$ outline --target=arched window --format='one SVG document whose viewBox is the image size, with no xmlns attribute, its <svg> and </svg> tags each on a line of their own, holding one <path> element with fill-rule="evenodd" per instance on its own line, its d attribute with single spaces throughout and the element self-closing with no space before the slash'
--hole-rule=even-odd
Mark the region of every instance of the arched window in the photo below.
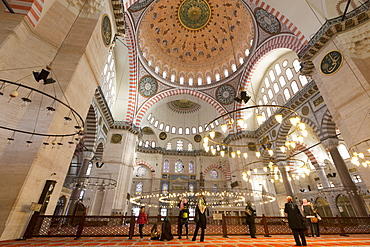
<svg viewBox="0 0 370 247">
<path fill-rule="evenodd" d="M 195 168 L 194 163 L 195 162 L 191 161 L 189 163 L 189 173 L 194 173 L 195 172 Z"/>
<path fill-rule="evenodd" d="M 216 81 L 219 81 L 220 79 L 220 74 L 218 73 L 216 73 L 215 76 Z"/>
<path fill-rule="evenodd" d="M 295 72 L 298 72 L 301 68 L 300 61 L 299 63 L 298 59 L 296 59 L 293 61 L 293 65 Z"/>
<path fill-rule="evenodd" d="M 184 128 L 180 127 L 178 129 L 178 134 L 181 135 L 183 134 L 183 129 Z"/>
<path fill-rule="evenodd" d="M 152 65 L 152 61 L 150 59 L 148 62 L 149 67 L 150 66 Z"/>
<path fill-rule="evenodd" d="M 185 80 L 183 76 L 181 76 L 180 79 L 179 83 L 182 85 L 184 84 L 184 80 Z"/>
<path fill-rule="evenodd" d="M 169 171 L 169 161 L 167 160 L 164 161 L 163 169 L 163 173 L 168 173 Z"/>
<path fill-rule="evenodd" d="M 293 78 L 293 74 L 291 69 L 289 68 L 287 68 L 285 72 L 288 80 L 291 80 Z"/>
<path fill-rule="evenodd" d="M 219 185 L 215 184 L 214 183 L 213 188 L 214 193 L 218 193 L 218 186 Z"/>
<path fill-rule="evenodd" d="M 199 129 L 199 133 L 202 133 L 203 131 L 203 127 L 201 125 L 197 128 Z"/>
<path fill-rule="evenodd" d="M 157 119 L 154 123 L 154 127 L 157 127 L 159 123 L 159 121 Z"/>
<path fill-rule="evenodd" d="M 165 124 L 161 123 L 158 128 L 159 130 L 163 130 L 164 126 L 164 125 Z"/>
<path fill-rule="evenodd" d="M 271 82 L 273 82 L 276 78 L 274 73 L 272 69 L 271 71 L 270 69 L 269 74 Z"/>
<path fill-rule="evenodd" d="M 264 81 L 265 83 L 266 88 L 268 88 L 270 86 L 270 82 L 268 78 L 269 77 L 265 77 Z"/>
<path fill-rule="evenodd" d="M 159 71 L 159 67 L 157 65 L 155 68 L 155 73 L 158 73 Z"/>
<path fill-rule="evenodd" d="M 149 146 L 149 141 L 147 141 L 149 140 L 145 141 L 145 147 L 148 148 Z"/>
<path fill-rule="evenodd" d="M 171 131 L 170 130 L 170 126 L 168 125 L 166 125 L 165 130 L 167 132 Z"/>
<path fill-rule="evenodd" d="M 140 140 L 138 145 L 141 146 L 143 145 L 143 142 L 144 141 Z"/>
<path fill-rule="evenodd" d="M 176 127 L 172 127 L 171 132 L 172 134 L 176 134 Z"/>
<path fill-rule="evenodd" d="M 147 169 L 143 166 L 139 166 L 137 169 L 136 176 L 139 177 L 145 176 Z"/>
<path fill-rule="evenodd" d="M 151 118 L 152 116 L 152 114 L 150 113 L 147 118 L 148 122 Z"/>
<path fill-rule="evenodd" d="M 244 63 L 244 60 L 241 56 L 239 59 L 239 63 L 242 64 Z"/>
<path fill-rule="evenodd" d="M 211 84 L 211 77 L 209 76 L 206 77 L 207 84 Z"/>
<path fill-rule="evenodd" d="M 188 151 L 193 151 L 193 145 L 190 143 L 188 143 Z"/>
<path fill-rule="evenodd" d="M 232 64 L 231 68 L 234 73 L 237 69 L 237 66 L 234 64 Z"/>
<path fill-rule="evenodd" d="M 178 144 L 176 146 L 176 150 L 179 151 L 183 151 L 183 141 L 182 140 L 178 140 L 176 144 Z"/>
<path fill-rule="evenodd" d="M 172 74 L 171 77 L 171 82 L 175 82 L 176 77 L 175 74 Z"/>
<path fill-rule="evenodd" d="M 202 85 L 202 78 L 200 77 L 198 77 L 198 85 Z"/>
<path fill-rule="evenodd" d="M 271 109 L 267 107 L 266 110 L 268 118 L 269 117 L 271 116 Z"/>
<path fill-rule="evenodd" d="M 162 73 L 163 78 L 166 78 L 167 76 L 167 71 L 163 71 L 163 75 Z"/>
<path fill-rule="evenodd" d="M 188 81 L 188 83 L 191 87 L 193 84 L 193 78 L 191 76 Z"/>
<path fill-rule="evenodd" d="M 296 81 L 292 81 L 291 86 L 293 93 L 294 94 L 296 94 L 299 90 L 298 86 Z"/>
<path fill-rule="evenodd" d="M 168 191 L 169 187 L 167 183 L 163 183 L 162 186 L 162 194 L 163 194 L 167 195 L 168 193 Z"/>
<path fill-rule="evenodd" d="M 192 134 L 196 134 L 197 132 L 197 131 L 196 127 L 192 127 Z"/>
<path fill-rule="evenodd" d="M 268 89 L 268 94 L 270 101 L 273 97 L 273 93 L 271 89 L 272 88 Z"/>
<path fill-rule="evenodd" d="M 155 119 L 153 116 L 150 120 L 150 124 L 154 124 L 152 123 L 156 120 Z"/>
<path fill-rule="evenodd" d="M 156 146 L 156 142 L 154 141 L 152 141 L 151 146 L 153 148 L 157 147 Z"/>
<path fill-rule="evenodd" d="M 274 90 L 276 94 L 278 93 L 280 89 L 276 81 L 273 86 Z"/>
<path fill-rule="evenodd" d="M 166 145 L 166 150 L 171 150 L 172 148 L 172 143 L 170 142 L 169 141 Z"/>
<path fill-rule="evenodd" d="M 264 104 L 267 104 L 268 102 L 267 96 L 265 95 L 263 95 L 263 98 Z"/>
<path fill-rule="evenodd" d="M 286 85 L 286 81 L 284 76 L 280 76 L 279 79 L 280 86 L 283 87 Z"/>
<path fill-rule="evenodd" d="M 301 85 L 304 86 L 308 83 L 307 77 L 302 75 L 300 75 L 299 78 Z"/>
<path fill-rule="evenodd" d="M 263 86 L 261 89 L 261 93 L 263 94 L 265 92 L 265 88 Z"/>
<path fill-rule="evenodd" d="M 138 184 L 137 182 L 135 194 L 138 195 L 142 195 L 143 188 L 143 184 L 144 183 L 140 182 Z"/>
<path fill-rule="evenodd" d="M 224 72 L 224 76 L 227 77 L 228 77 L 229 73 L 227 69 L 225 69 Z"/>
<path fill-rule="evenodd" d="M 175 173 L 183 173 L 184 171 L 184 166 L 182 160 L 178 159 L 175 163 Z"/>
<path fill-rule="evenodd" d="M 291 96 L 289 91 L 286 87 L 284 90 L 284 95 L 286 100 L 289 100 Z"/>
<path fill-rule="evenodd" d="M 280 75 L 282 71 L 281 70 L 280 64 L 276 63 L 278 64 L 275 64 L 275 71 L 277 75 Z"/>
<path fill-rule="evenodd" d="M 288 63 L 288 60 L 284 60 L 282 64 L 284 68 L 287 67 Z"/>
<path fill-rule="evenodd" d="M 188 135 L 190 134 L 190 129 L 191 128 L 187 127 L 185 129 L 185 134 Z"/>
<path fill-rule="evenodd" d="M 213 168 L 210 172 L 210 173 L 211 178 L 217 179 L 218 177 L 218 172 L 214 169 Z"/>
</svg>

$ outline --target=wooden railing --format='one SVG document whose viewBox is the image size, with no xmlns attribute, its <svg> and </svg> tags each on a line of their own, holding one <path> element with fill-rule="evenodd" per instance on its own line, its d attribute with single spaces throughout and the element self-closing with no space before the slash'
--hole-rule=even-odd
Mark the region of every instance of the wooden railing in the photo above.
<svg viewBox="0 0 370 247">
<path fill-rule="evenodd" d="M 31 219 L 25 233 L 24 238 L 39 237 L 74 237 L 77 239 L 81 237 L 106 236 L 119 236 L 131 238 L 139 235 L 138 231 L 138 227 L 135 227 L 136 218 L 133 216 L 59 216 L 34 215 Z M 345 236 L 349 234 L 370 234 L 370 217 L 340 217 L 324 217 L 320 224 L 320 234 L 340 235 Z M 249 234 L 249 228 L 245 222 L 245 218 L 241 216 L 228 216 L 222 215 L 222 220 L 216 220 L 211 217 L 207 217 L 207 224 L 206 235 L 219 235 L 225 237 L 229 235 L 242 235 Z M 256 234 L 268 237 L 272 235 L 287 235 L 291 234 L 291 230 L 288 226 L 287 219 L 284 217 L 266 216 L 262 215 L 255 218 L 256 228 Z M 158 230 L 161 231 L 161 225 L 164 218 L 159 216 L 149 217 L 149 222 L 144 228 L 144 235 L 150 236 L 150 231 L 154 224 L 158 224 Z M 178 236 L 179 224 L 179 216 L 169 216 L 172 227 L 172 233 Z M 190 217 L 189 222 L 189 234 L 192 235 L 195 228 L 194 218 Z"/>
</svg>

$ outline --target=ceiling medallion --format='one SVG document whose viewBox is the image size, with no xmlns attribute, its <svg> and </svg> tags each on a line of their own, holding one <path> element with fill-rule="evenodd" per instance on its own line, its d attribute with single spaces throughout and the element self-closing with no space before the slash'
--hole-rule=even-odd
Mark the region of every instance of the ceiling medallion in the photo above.
<svg viewBox="0 0 370 247">
<path fill-rule="evenodd" d="M 192 113 L 198 111 L 201 107 L 201 105 L 189 100 L 175 100 L 167 103 L 167 106 L 170 110 L 179 114 L 187 114 Z"/>
<path fill-rule="evenodd" d="M 157 82 L 152 76 L 144 76 L 140 81 L 139 86 L 140 94 L 145 97 L 149 97 L 153 96 L 156 92 L 158 87 Z"/>
<path fill-rule="evenodd" d="M 112 36 L 112 26 L 108 15 L 105 14 L 103 17 L 101 27 L 102 38 L 105 46 L 109 46 L 111 44 Z"/>
<path fill-rule="evenodd" d="M 217 89 L 216 94 L 217 101 L 223 104 L 230 104 L 233 102 L 236 95 L 235 96 L 235 91 L 233 87 L 231 85 L 227 84 L 221 86 Z"/>
<path fill-rule="evenodd" d="M 161 132 L 159 135 L 160 140 L 164 140 L 168 137 L 167 136 L 166 132 Z"/>
<path fill-rule="evenodd" d="M 271 34 L 275 34 L 279 32 L 280 32 L 281 28 L 279 20 L 273 15 L 262 8 L 259 8 L 255 10 L 255 17 L 260 27 L 265 31 Z"/>
<path fill-rule="evenodd" d="M 178 9 L 178 18 L 181 24 L 186 28 L 194 31 L 202 28 L 206 26 L 209 22 L 211 18 L 211 8 L 207 1 L 203 0 L 184 0 L 180 5 Z"/>
</svg>

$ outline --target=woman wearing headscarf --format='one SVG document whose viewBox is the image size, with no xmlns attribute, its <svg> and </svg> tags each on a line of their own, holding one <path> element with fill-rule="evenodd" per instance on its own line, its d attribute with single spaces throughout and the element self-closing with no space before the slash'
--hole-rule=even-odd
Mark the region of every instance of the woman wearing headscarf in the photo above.
<svg viewBox="0 0 370 247">
<path fill-rule="evenodd" d="M 162 224 L 162 230 L 160 240 L 162 241 L 166 240 L 169 241 L 173 239 L 173 237 L 171 229 L 171 224 L 168 216 L 166 216 L 163 223 Z"/>
<path fill-rule="evenodd" d="M 182 199 L 180 203 L 179 204 L 180 213 L 179 214 L 179 237 L 177 238 L 181 239 L 182 237 L 182 231 L 183 225 L 185 225 L 186 235 L 187 240 L 188 238 L 188 228 L 189 210 L 189 206 L 186 199 Z"/>
<path fill-rule="evenodd" d="M 196 230 L 195 228 L 193 239 L 192 237 L 192 241 L 196 241 L 196 238 L 200 227 L 201 231 L 200 242 L 204 242 L 204 238 L 206 226 L 206 212 L 207 208 L 206 206 L 206 202 L 203 195 L 200 195 L 200 198 L 196 207 L 195 214 Z"/>
<path fill-rule="evenodd" d="M 287 199 L 287 203 L 285 203 L 285 206 L 284 211 L 286 215 L 288 218 L 288 223 L 293 233 L 294 238 L 296 243 L 296 246 L 305 246 L 307 245 L 304 232 L 305 230 L 305 224 L 304 219 L 298 207 L 293 201 L 292 197 L 288 195 Z"/>
</svg>

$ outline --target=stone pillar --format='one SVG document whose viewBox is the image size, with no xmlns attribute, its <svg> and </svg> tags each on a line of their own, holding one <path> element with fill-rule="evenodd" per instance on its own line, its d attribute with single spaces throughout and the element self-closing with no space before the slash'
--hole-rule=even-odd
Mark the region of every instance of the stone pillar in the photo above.
<svg viewBox="0 0 370 247">
<path fill-rule="evenodd" d="M 77 203 L 79 200 L 79 196 L 83 188 L 83 186 L 82 186 L 85 181 L 86 173 L 88 169 L 89 165 L 89 164 L 94 156 L 94 153 L 90 151 L 84 151 L 83 154 L 83 160 L 77 176 L 77 183 L 75 188 L 72 192 L 70 199 L 67 215 L 73 215 L 75 211 Z"/>
<path fill-rule="evenodd" d="M 278 161 L 280 162 L 277 162 L 278 167 L 280 171 L 282 179 L 283 179 L 283 183 L 286 191 L 287 196 L 292 196 L 290 197 L 295 198 L 292 186 L 288 178 L 288 176 L 287 171 L 285 165 L 286 167 L 286 162 Z"/>
<path fill-rule="evenodd" d="M 340 178 L 344 188 L 348 195 L 350 201 L 355 212 L 358 217 L 363 216 L 368 216 L 364 203 L 361 197 L 358 193 L 357 188 L 353 181 L 351 177 L 348 169 L 346 165 L 337 148 L 338 144 L 338 139 L 334 138 L 330 138 L 323 141 L 322 142 L 326 147 L 329 151 L 331 155 L 337 170 L 339 177 Z"/>
</svg>

